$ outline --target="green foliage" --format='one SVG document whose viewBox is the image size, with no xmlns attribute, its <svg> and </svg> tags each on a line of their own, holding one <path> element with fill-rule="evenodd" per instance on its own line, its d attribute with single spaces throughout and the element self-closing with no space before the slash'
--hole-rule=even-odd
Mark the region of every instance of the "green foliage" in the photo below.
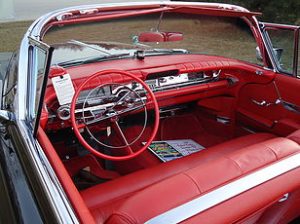
<svg viewBox="0 0 300 224">
<path fill-rule="evenodd" d="M 293 24 L 300 25 L 300 0 L 244 0 L 205 0 L 205 2 L 210 2 L 225 3 L 237 5 L 245 7 L 251 11 L 262 12 L 263 15 L 259 20 L 267 22 L 271 22 L 287 24 Z M 198 0 L 191 0 L 196 2 Z"/>
</svg>

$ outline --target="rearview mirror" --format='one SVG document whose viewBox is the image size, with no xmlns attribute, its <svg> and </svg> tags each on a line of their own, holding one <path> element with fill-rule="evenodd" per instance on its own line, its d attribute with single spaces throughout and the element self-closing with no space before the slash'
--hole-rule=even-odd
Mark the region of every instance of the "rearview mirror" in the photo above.
<svg viewBox="0 0 300 224">
<path fill-rule="evenodd" d="M 183 40 L 183 34 L 179 32 L 163 32 L 157 31 L 155 32 L 145 32 L 141 33 L 138 37 L 138 41 L 141 42 L 164 42 L 175 41 L 179 41 Z"/>
</svg>

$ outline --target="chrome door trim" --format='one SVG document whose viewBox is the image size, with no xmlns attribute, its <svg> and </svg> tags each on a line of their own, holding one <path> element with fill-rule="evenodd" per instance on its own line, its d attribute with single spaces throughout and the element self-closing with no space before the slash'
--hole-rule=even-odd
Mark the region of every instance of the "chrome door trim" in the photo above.
<svg viewBox="0 0 300 224">
<path fill-rule="evenodd" d="M 36 170 L 38 171 L 37 174 L 46 197 L 50 203 L 51 210 L 53 210 L 58 222 L 63 224 L 66 223 L 70 223 L 79 224 L 79 221 L 73 209 L 71 204 L 68 199 L 56 175 L 43 151 L 37 140 L 34 139 L 32 133 L 30 129 L 28 129 L 28 125 L 25 121 L 17 120 L 17 125 L 24 140 L 30 158 Z"/>
<path fill-rule="evenodd" d="M 190 218 L 193 216 L 205 211 L 210 208 L 228 200 L 255 187 L 281 175 L 294 169 L 300 167 L 300 153 L 295 154 L 285 159 L 279 161 L 273 164 L 240 178 L 214 190 L 210 192 L 200 196 L 188 202 L 177 207 L 171 209 L 157 216 L 152 218 L 145 223 L 147 224 L 162 224 L 166 223 L 170 224 L 174 223 L 178 223 Z"/>
</svg>

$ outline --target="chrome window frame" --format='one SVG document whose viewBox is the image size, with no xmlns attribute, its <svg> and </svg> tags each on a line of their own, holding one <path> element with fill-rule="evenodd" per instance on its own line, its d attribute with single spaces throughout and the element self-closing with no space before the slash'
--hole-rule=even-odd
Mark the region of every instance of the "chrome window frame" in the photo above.
<svg viewBox="0 0 300 224">
<path fill-rule="evenodd" d="M 32 73 L 37 71 L 33 70 L 37 65 L 35 49 L 39 49 L 43 50 L 46 54 L 45 62 L 44 67 L 44 76 L 47 76 L 47 64 L 51 47 L 44 43 L 39 41 L 39 42 L 35 40 L 30 37 L 28 37 L 29 41 L 28 58 L 28 78 L 27 82 L 28 88 L 31 91 L 28 91 L 29 93 L 27 97 L 27 118 L 29 122 L 33 122 L 31 126 L 35 127 L 35 119 L 39 119 L 38 118 L 37 112 L 35 107 L 36 103 L 36 91 L 37 84 L 35 74 Z M 42 99 L 39 99 L 39 104 L 41 100 Z"/>
<path fill-rule="evenodd" d="M 299 78 L 300 74 L 297 74 L 297 69 L 299 65 L 298 64 L 298 58 L 300 55 L 298 54 L 299 50 L 299 43 L 300 35 L 299 37 L 300 30 L 300 26 L 288 25 L 276 24 L 275 22 L 274 24 L 270 23 L 259 22 L 259 26 L 258 26 L 266 48 L 270 59 L 272 63 L 275 72 Z M 272 27 L 273 26 L 278 29 L 287 30 L 291 30 L 289 31 L 294 32 L 294 57 L 292 62 L 293 66 L 293 68 L 292 73 L 289 72 L 281 69 L 281 66 L 279 65 L 274 52 L 272 48 L 273 45 L 270 37 L 267 31 L 268 27 Z"/>
</svg>

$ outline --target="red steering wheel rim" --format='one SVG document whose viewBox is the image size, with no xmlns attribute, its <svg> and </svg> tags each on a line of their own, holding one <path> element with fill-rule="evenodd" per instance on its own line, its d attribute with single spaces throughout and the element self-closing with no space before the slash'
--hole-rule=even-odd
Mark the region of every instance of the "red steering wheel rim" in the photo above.
<svg viewBox="0 0 300 224">
<path fill-rule="evenodd" d="M 109 160 L 117 161 L 121 161 L 131 159 L 137 156 L 146 150 L 154 139 L 158 129 L 159 125 L 159 107 L 155 96 L 152 91 L 149 87 L 144 81 L 130 73 L 125 71 L 119 70 L 105 70 L 96 73 L 91 76 L 87 79 L 79 86 L 74 95 L 71 104 L 70 112 L 71 116 L 71 121 L 74 132 L 80 143 L 88 150 L 93 154 L 98 157 Z M 80 133 L 79 128 L 76 122 L 75 113 L 75 108 L 77 99 L 84 86 L 93 79 L 99 76 L 111 74 L 111 73 L 115 74 L 119 74 L 127 76 L 140 83 L 147 91 L 150 97 L 151 102 L 154 106 L 155 117 L 154 126 L 151 134 L 148 140 L 145 145 L 136 151 L 131 154 L 122 156 L 113 156 L 107 155 L 98 151 L 89 145 L 85 140 Z"/>
</svg>

